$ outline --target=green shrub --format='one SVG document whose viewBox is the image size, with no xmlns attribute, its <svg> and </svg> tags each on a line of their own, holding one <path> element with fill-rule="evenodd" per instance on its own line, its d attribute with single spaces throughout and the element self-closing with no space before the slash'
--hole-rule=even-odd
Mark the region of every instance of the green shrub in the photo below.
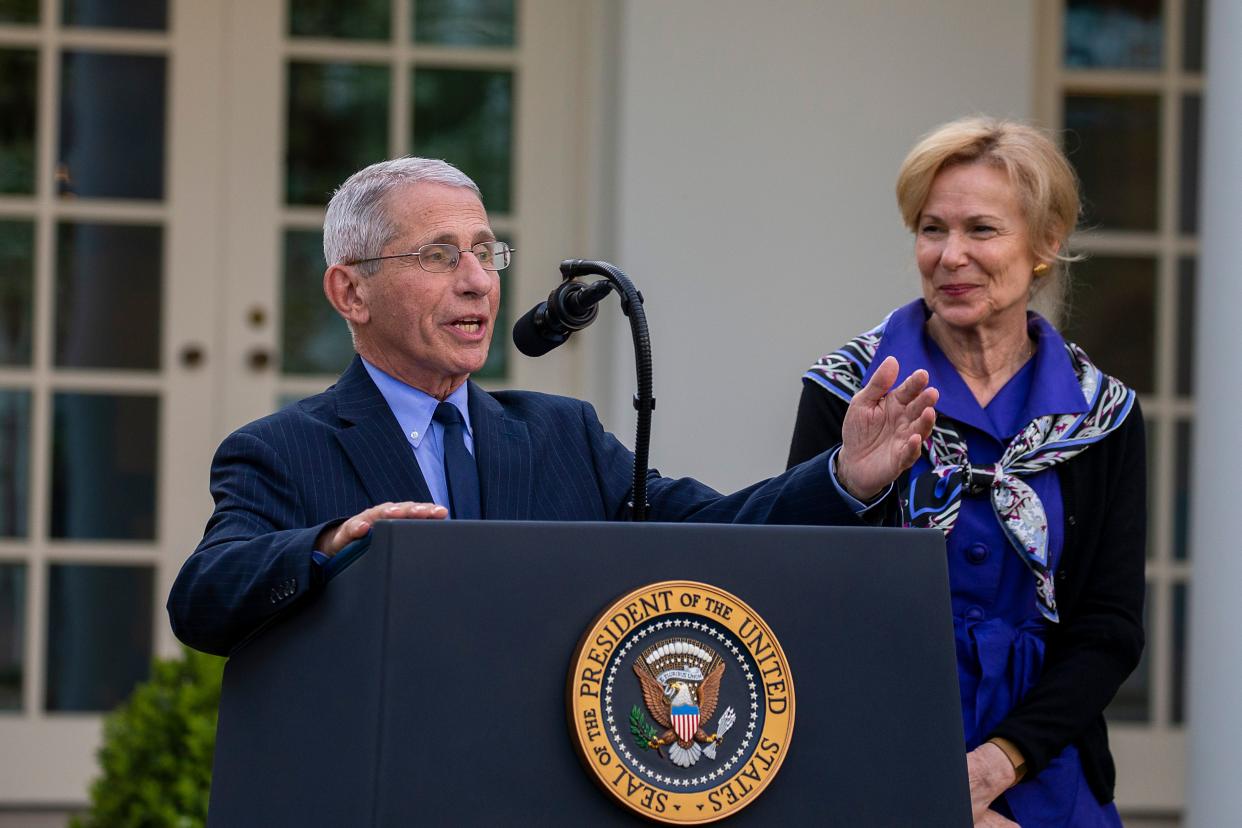
<svg viewBox="0 0 1242 828">
<path fill-rule="evenodd" d="M 103 743 L 98 754 L 102 775 L 92 784 L 90 811 L 72 822 L 73 828 L 158 827 L 194 828 L 205 825 L 209 794 L 221 681 L 225 659 L 186 649 L 182 659 L 155 660 L 151 680 L 137 686 L 127 701 L 105 719 Z"/>
</svg>

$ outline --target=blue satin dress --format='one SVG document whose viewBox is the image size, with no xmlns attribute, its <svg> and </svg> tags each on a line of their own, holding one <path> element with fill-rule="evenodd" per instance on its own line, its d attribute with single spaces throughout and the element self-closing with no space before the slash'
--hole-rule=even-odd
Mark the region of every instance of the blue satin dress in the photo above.
<svg viewBox="0 0 1242 828">
<path fill-rule="evenodd" d="M 957 523 L 947 540 L 948 565 L 966 750 L 974 750 L 1038 681 L 1044 660 L 1047 623 L 1036 608 L 1034 578 L 1011 546 L 985 496 L 965 496 Z M 906 373 L 918 366 L 925 366 L 941 394 L 937 416 L 954 419 L 974 465 L 996 462 L 1012 437 L 1038 415 L 1086 410 L 1086 405 L 1059 334 L 1041 316 L 1030 317 L 1029 332 L 1037 344 L 1036 353 L 985 408 L 980 407 L 961 377 L 925 331 L 923 303 L 919 301 L 893 312 L 873 364 L 893 353 Z M 1099 805 L 1087 785 L 1076 749 L 1071 744 L 1037 775 L 1007 791 L 992 807 L 1026 828 L 1122 826 L 1114 804 Z M 1024 478 L 1046 506 L 1051 558 L 1054 570 L 1063 546 L 1063 508 L 1055 469 Z M 911 479 L 931 468 L 923 456 L 911 471 Z"/>
</svg>

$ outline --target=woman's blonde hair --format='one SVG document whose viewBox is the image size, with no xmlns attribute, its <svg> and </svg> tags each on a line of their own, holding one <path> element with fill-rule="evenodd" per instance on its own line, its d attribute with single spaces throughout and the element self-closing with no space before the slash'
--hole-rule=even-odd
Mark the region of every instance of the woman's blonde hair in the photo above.
<svg viewBox="0 0 1242 828">
<path fill-rule="evenodd" d="M 920 216 L 935 178 L 943 169 L 960 164 L 985 163 L 1005 171 L 1015 190 L 1025 217 L 1035 259 L 1052 264 L 1051 272 L 1036 281 L 1035 286 L 1052 285 L 1053 305 L 1057 307 L 1064 292 L 1065 264 L 1079 259 L 1068 252 L 1068 241 L 1077 224 L 1081 208 L 1078 180 L 1068 160 L 1051 139 L 1041 130 L 1019 122 L 983 116 L 972 116 L 946 123 L 926 134 L 907 155 L 897 178 L 896 195 L 904 223 L 911 232 L 917 232 Z"/>
</svg>

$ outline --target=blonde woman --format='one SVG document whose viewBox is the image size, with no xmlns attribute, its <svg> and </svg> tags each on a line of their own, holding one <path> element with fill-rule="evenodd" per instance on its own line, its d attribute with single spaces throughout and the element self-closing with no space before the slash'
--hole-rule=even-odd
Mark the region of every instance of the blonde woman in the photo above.
<svg viewBox="0 0 1242 828">
<path fill-rule="evenodd" d="M 893 311 L 882 324 L 821 359 L 806 372 L 789 460 L 794 465 L 842 441 L 859 417 L 844 422 L 851 400 L 883 360 L 894 355 L 905 372 L 924 367 L 940 393 L 935 428 L 916 463 L 895 485 L 893 512 L 904 526 L 935 527 L 945 532 L 971 796 L 976 826 L 1121 826 L 1113 801 L 1115 773 L 1102 712 L 1142 654 L 1146 493 L 1143 420 L 1134 392 L 1104 373 L 1028 306 L 1037 292 L 1060 291 L 1067 261 L 1066 243 L 1078 220 L 1080 202 L 1075 175 L 1063 155 L 1042 132 L 1019 123 L 976 116 L 943 125 L 919 141 L 903 164 L 896 184 L 899 207 L 913 238 L 923 297 Z M 843 475 L 840 482 L 859 499 L 872 497 Z M 848 452 L 841 450 L 841 468 L 849 469 Z"/>
</svg>

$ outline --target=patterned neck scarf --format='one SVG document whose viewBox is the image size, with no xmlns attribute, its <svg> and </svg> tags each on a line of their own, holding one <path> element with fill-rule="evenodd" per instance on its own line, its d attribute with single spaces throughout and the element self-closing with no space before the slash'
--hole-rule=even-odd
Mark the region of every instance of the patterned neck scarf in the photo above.
<svg viewBox="0 0 1242 828">
<path fill-rule="evenodd" d="M 1037 474 L 1077 455 L 1118 428 L 1132 409 L 1136 394 L 1119 381 L 1101 372 L 1078 346 L 1067 342 L 1066 349 L 1089 409 L 1084 413 L 1039 416 L 1026 425 L 1010 442 L 997 463 L 977 466 L 970 463 L 966 442 L 950 419 L 940 417 L 924 447 L 932 468 L 911 482 L 909 504 L 903 504 L 903 525 L 924 528 L 938 528 L 947 535 L 954 529 L 964 493 L 977 496 L 987 494 L 1006 537 L 1035 578 L 1037 605 L 1042 615 L 1055 624 L 1059 619 L 1049 558 L 1047 518 L 1043 504 L 1033 489 L 1020 478 Z M 848 342 L 843 348 L 816 361 L 807 376 L 848 402 L 860 389 L 883 335 L 883 325 Z"/>
</svg>

